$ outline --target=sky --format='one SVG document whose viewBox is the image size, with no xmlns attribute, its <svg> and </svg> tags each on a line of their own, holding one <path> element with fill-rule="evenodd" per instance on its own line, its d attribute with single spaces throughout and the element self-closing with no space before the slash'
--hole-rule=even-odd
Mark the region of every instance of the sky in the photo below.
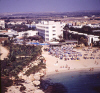
<svg viewBox="0 0 100 93">
<path fill-rule="evenodd" d="M 18 13 L 16 12 L 20 13 L 25 12 L 23 13 L 30 12 L 71 12 L 75 11 L 88 10 L 100 10 L 100 0 L 0 0 L 0 13 Z"/>
</svg>

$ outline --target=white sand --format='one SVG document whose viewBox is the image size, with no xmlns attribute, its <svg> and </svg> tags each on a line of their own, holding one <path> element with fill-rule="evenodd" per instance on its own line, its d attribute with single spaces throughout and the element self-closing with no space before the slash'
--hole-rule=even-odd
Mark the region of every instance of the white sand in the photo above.
<svg viewBox="0 0 100 93">
<path fill-rule="evenodd" d="M 72 70 L 76 71 L 75 70 L 85 69 L 89 70 L 90 68 L 94 68 L 94 71 L 97 67 L 100 71 L 100 59 L 83 59 L 83 55 L 82 56 L 81 58 L 80 56 L 80 60 L 70 60 L 64 61 L 64 59 L 62 60 L 58 58 L 57 58 L 54 56 L 48 54 L 48 52 L 43 51 L 42 55 L 45 57 L 46 61 L 46 68 L 47 66 L 46 72 L 47 76 L 48 74 L 57 73 L 55 70 L 59 70 L 57 71 L 60 72 L 65 71 L 63 72 Z M 82 54 L 86 54 L 86 52 L 84 51 L 81 50 L 83 49 L 74 49 L 77 51 L 82 53 Z M 99 52 L 95 53 L 94 54 L 96 58 L 100 53 L 100 49 Z M 67 63 L 68 67 L 70 67 L 70 70 L 68 70 L 68 68 L 65 68 L 65 67 Z M 89 58 L 91 54 L 91 53 L 90 51 L 88 54 Z M 63 67 L 64 65 L 64 68 L 61 68 L 61 65 Z M 56 63 L 57 61 L 58 59 L 58 63 Z M 93 49 L 95 49 L 94 47 Z M 96 60 L 96 64 L 95 62 Z"/>
<path fill-rule="evenodd" d="M 1 54 L 0 58 L 2 61 L 5 57 L 6 59 L 9 52 L 6 48 L 0 45 L 0 53 L 2 53 L 2 56 Z"/>
</svg>

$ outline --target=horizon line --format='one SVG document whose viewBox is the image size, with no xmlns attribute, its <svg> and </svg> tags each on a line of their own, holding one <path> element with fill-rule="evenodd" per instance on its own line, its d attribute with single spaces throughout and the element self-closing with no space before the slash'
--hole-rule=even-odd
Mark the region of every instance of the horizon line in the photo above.
<svg viewBox="0 0 100 93">
<path fill-rule="evenodd" d="M 100 10 L 79 10 L 77 11 L 65 11 L 61 12 L 61 11 L 58 12 L 54 11 L 50 11 L 38 12 L 32 12 L 34 11 L 30 12 L 6 12 L 0 13 L 0 15 L 3 14 L 13 14 L 26 13 L 64 13 L 71 12 L 69 13 L 74 12 L 100 12 Z"/>
</svg>

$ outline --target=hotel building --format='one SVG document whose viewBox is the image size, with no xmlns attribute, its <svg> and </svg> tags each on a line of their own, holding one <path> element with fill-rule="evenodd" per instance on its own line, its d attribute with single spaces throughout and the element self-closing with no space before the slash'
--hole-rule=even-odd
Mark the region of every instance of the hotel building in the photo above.
<svg viewBox="0 0 100 93">
<path fill-rule="evenodd" d="M 65 23 L 60 22 L 56 21 L 58 22 L 52 21 L 42 21 L 37 24 L 36 25 L 37 31 L 38 31 L 40 36 L 42 36 L 45 41 L 50 41 L 54 39 L 59 39 L 60 34 L 62 37 L 63 35 L 63 28 L 65 25 Z"/>
</svg>

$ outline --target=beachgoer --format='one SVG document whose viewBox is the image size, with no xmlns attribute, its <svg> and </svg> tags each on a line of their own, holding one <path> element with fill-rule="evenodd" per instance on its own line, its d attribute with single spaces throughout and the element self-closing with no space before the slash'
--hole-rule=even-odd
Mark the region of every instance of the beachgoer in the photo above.
<svg viewBox="0 0 100 93">
<path fill-rule="evenodd" d="M 94 69 L 95 68 L 91 68 L 92 72 Z"/>
<path fill-rule="evenodd" d="M 91 67 L 89 71 L 92 71 Z"/>
<path fill-rule="evenodd" d="M 67 63 L 66 65 L 66 69 L 68 67 Z"/>
<path fill-rule="evenodd" d="M 68 70 L 70 70 L 70 67 L 68 67 Z"/>
</svg>

